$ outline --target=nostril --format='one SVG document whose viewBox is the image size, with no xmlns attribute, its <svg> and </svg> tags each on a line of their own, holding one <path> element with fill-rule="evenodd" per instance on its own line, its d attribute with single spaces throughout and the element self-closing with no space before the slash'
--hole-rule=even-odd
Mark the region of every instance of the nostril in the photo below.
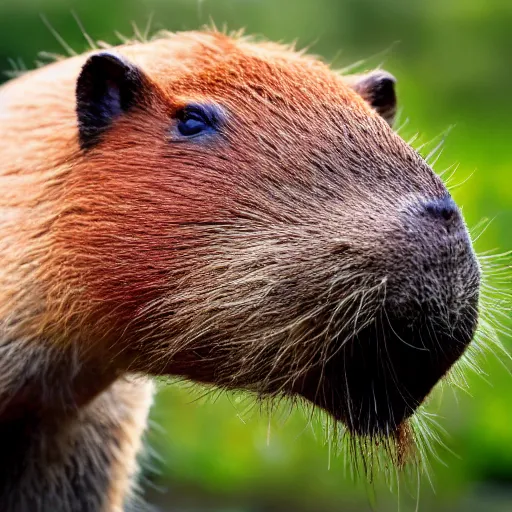
<svg viewBox="0 0 512 512">
<path fill-rule="evenodd" d="M 432 200 L 428 202 L 424 205 L 426 213 L 437 219 L 442 219 L 448 222 L 458 218 L 459 214 L 458 208 L 453 200 L 450 196 L 446 196 L 441 199 Z"/>
</svg>

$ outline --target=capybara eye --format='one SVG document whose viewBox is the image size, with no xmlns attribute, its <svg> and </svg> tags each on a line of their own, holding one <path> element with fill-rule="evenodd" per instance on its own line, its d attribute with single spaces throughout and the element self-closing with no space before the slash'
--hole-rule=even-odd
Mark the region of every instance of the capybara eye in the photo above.
<svg viewBox="0 0 512 512">
<path fill-rule="evenodd" d="M 179 110 L 176 115 L 177 121 L 177 130 L 181 136 L 189 138 L 197 136 L 208 132 L 215 131 L 218 127 L 220 117 L 219 112 L 219 108 L 215 105 L 211 105 L 189 104 Z"/>
</svg>

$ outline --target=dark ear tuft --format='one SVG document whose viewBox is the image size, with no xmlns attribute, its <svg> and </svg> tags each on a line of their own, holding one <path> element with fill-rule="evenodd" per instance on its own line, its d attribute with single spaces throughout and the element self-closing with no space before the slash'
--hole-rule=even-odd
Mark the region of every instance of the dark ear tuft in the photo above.
<svg viewBox="0 0 512 512">
<path fill-rule="evenodd" d="M 389 125 L 392 125 L 395 117 L 397 100 L 395 90 L 396 79 L 388 72 L 381 70 L 377 70 L 367 74 L 351 77 L 347 77 L 352 88 L 358 93 L 387 121 Z"/>
<path fill-rule="evenodd" d="M 82 69 L 76 84 L 76 109 L 78 120 L 79 138 L 80 146 L 84 149 L 91 147 L 98 141 L 101 134 L 111 125 L 112 121 L 136 104 L 140 99 L 144 82 L 144 76 L 141 70 L 117 54 L 109 52 L 100 52 L 89 57 Z"/>
</svg>

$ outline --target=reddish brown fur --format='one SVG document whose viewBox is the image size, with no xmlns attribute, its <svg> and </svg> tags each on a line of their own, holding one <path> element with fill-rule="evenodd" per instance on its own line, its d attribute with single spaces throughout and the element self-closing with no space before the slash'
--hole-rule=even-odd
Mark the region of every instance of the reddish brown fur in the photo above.
<svg viewBox="0 0 512 512">
<path fill-rule="evenodd" d="M 379 302 L 386 277 L 358 272 L 372 260 L 356 251 L 373 253 L 402 226 L 398 215 L 414 197 L 427 199 L 445 194 L 441 181 L 346 82 L 321 62 L 267 42 L 257 44 L 215 33 L 169 35 L 155 41 L 115 48 L 145 73 L 144 103 L 116 120 L 99 144 L 85 151 L 78 144 L 75 105 L 75 85 L 86 55 L 58 62 L 14 80 L 0 89 L 0 184 L 4 192 L 0 199 L 0 333 L 9 356 L 0 391 L 3 399 L 0 420 L 34 414 L 44 422 L 48 414 L 74 417 L 100 395 L 122 401 L 132 396 L 116 380 L 127 373 L 173 374 L 226 387 L 244 387 L 265 395 L 296 390 L 318 359 L 327 359 L 331 345 L 317 346 L 329 333 L 331 312 L 325 305 L 333 292 L 367 301 L 370 306 Z M 215 101 L 233 114 L 221 139 L 192 147 L 172 142 L 172 120 L 177 109 L 189 101 Z M 117 510 L 127 482 L 121 468 L 133 460 L 134 449 L 121 450 L 109 473 L 113 486 L 102 505 L 104 510 Z M 134 447 L 143 427 L 137 418 L 148 410 L 148 395 L 143 392 L 130 403 L 134 416 L 121 421 L 129 447 Z M 343 289 L 336 282 L 338 253 L 350 257 Z M 362 310 L 359 321 L 372 322 L 373 311 Z M 394 270 L 387 258 L 377 250 L 379 262 Z M 333 173 L 353 166 L 353 174 Z M 29 375 L 20 385 L 18 375 Z M 342 203 L 337 191 L 345 190 Z M 374 213 L 390 210 L 386 217 Z"/>
<path fill-rule="evenodd" d="M 162 248 L 159 236 L 171 217 L 174 223 L 222 223 L 227 206 L 223 201 L 238 194 L 235 170 L 225 166 L 226 175 L 197 167 L 191 177 L 188 169 L 174 164 L 172 174 L 161 162 L 172 155 L 165 137 L 174 108 L 186 99 L 221 98 L 228 104 L 242 96 L 265 102 L 284 103 L 294 111 L 295 105 L 315 102 L 318 86 L 335 105 L 344 105 L 365 121 L 370 116 L 381 122 L 371 108 L 324 65 L 315 60 L 299 56 L 273 44 L 253 45 L 218 34 L 192 34 L 124 48 L 123 53 L 149 72 L 156 93 L 147 98 L 147 110 L 129 115 L 118 122 L 103 145 L 83 158 L 76 146 L 74 89 L 77 74 L 86 56 L 57 63 L 27 75 L 3 88 L 9 102 L 8 133 L 3 136 L 2 154 L 20 166 L 3 174 L 27 174 L 27 187 L 32 188 L 41 180 L 43 187 L 33 200 L 45 197 L 41 207 L 49 211 L 39 214 L 34 229 L 43 229 L 43 236 L 27 244 L 30 252 L 43 243 L 51 245 L 51 255 L 44 255 L 47 262 L 36 271 L 42 275 L 37 281 L 47 304 L 42 318 L 33 319 L 27 330 L 50 331 L 48 338 L 64 343 L 69 336 L 60 336 L 64 329 L 82 331 L 83 323 L 88 322 L 87 337 L 96 338 L 110 332 L 117 338 L 116 323 L 122 329 L 137 317 L 137 312 L 169 287 L 167 273 L 174 265 Z M 31 134 L 31 149 L 21 162 L 9 155 L 16 145 L 11 138 L 25 132 Z M 11 204 L 28 205 L 31 194 L 16 183 Z M 177 234 L 166 233 L 165 244 L 203 244 L 194 238 L 186 241 L 182 230 Z M 276 92 L 276 75 L 289 77 L 289 97 Z M 148 240 L 142 252 L 136 237 L 126 237 L 125 233 L 135 233 Z M 257 112 L 248 112 L 255 126 L 266 121 Z M 279 176 L 279 180 L 295 182 L 297 178 L 290 168 L 290 174 Z M 308 67 L 315 72 L 317 82 L 307 83 Z M 169 62 L 178 63 L 176 76 L 169 74 Z M 257 172 L 274 172 L 273 168 L 261 166 Z M 313 105 L 310 110 L 325 109 L 326 105 Z M 113 169 L 111 154 L 116 155 Z"/>
</svg>

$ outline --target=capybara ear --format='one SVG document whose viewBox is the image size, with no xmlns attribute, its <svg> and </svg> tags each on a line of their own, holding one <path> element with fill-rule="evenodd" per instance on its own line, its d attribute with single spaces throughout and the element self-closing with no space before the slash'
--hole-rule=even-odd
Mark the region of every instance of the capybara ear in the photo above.
<svg viewBox="0 0 512 512">
<path fill-rule="evenodd" d="M 386 121 L 389 125 L 393 124 L 396 112 L 396 105 L 397 103 L 395 89 L 396 80 L 394 76 L 387 72 L 382 70 L 377 70 L 361 75 L 354 75 L 345 77 L 349 85 L 369 103 Z"/>
<path fill-rule="evenodd" d="M 87 149 L 97 143 L 101 134 L 112 124 L 113 120 L 137 104 L 141 97 L 146 80 L 142 71 L 137 67 L 116 53 L 110 52 L 102 52 L 90 56 L 83 67 L 77 81 L 76 88 L 76 110 L 78 119 L 79 141 L 82 149 Z"/>
</svg>

